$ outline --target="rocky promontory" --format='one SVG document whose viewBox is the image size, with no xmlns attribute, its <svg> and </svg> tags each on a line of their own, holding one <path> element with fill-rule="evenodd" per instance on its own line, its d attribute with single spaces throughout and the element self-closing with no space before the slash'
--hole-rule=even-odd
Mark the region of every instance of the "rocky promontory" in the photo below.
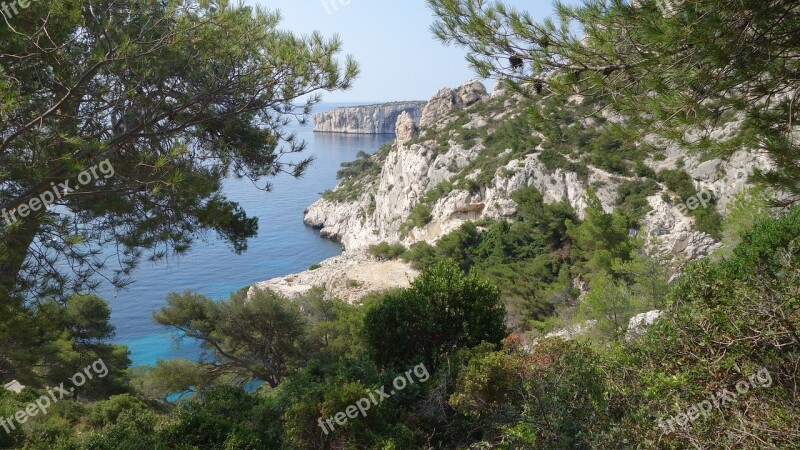
<svg viewBox="0 0 800 450">
<path fill-rule="evenodd" d="M 305 223 L 320 230 L 323 236 L 336 240 L 349 250 L 362 249 L 382 241 L 403 243 L 407 246 L 423 241 L 431 243 L 470 220 L 491 219 L 502 220 L 512 216 L 516 209 L 512 196 L 515 191 L 530 186 L 539 190 L 547 203 L 566 201 L 582 216 L 590 189 L 598 197 L 607 212 L 615 209 L 619 186 L 626 181 L 637 181 L 638 177 L 620 175 L 586 164 L 583 176 L 567 168 L 551 168 L 541 158 L 541 147 L 514 153 L 510 148 L 496 157 L 498 164 L 474 164 L 484 156 L 486 148 L 482 141 L 461 139 L 458 134 L 469 132 L 477 135 L 480 129 L 491 135 L 497 126 L 522 111 L 525 100 L 499 86 L 491 96 L 481 83 L 473 80 L 457 88 L 440 90 L 425 107 L 418 131 L 403 117 L 398 123 L 398 138 L 388 154 L 372 156 L 380 159 L 380 173 L 371 179 L 343 182 L 334 193 L 349 190 L 355 191 L 344 201 L 344 195 L 331 195 L 321 198 L 306 210 Z M 747 185 L 747 180 L 754 168 L 765 167 L 766 160 L 742 149 L 725 159 L 702 160 L 700 156 L 673 145 L 659 159 L 645 161 L 655 171 L 683 167 L 698 191 L 709 190 L 715 193 L 718 204 L 722 212 L 733 195 Z M 647 197 L 649 211 L 641 221 L 641 232 L 647 243 L 656 238 L 661 250 L 671 255 L 675 261 L 686 261 L 709 255 L 719 244 L 709 235 L 697 230 L 692 217 L 663 195 L 667 188 L 659 183 L 657 191 Z M 425 224 L 403 230 L 414 209 L 426 198 L 430 214 Z M 472 189 L 459 188 L 458 178 L 475 180 L 483 177 L 488 181 Z M 582 100 L 576 96 L 561 108 L 576 109 Z M 446 185 L 454 187 L 434 197 L 429 193 Z M 490 166 L 493 173 L 482 174 Z"/>
<path fill-rule="evenodd" d="M 455 89 L 442 89 L 425 105 L 414 112 L 399 111 L 391 128 L 398 137 L 391 145 L 368 158 L 370 170 L 343 181 L 308 208 L 304 216 L 305 224 L 320 230 L 322 236 L 341 242 L 345 254 L 323 262 L 319 268 L 261 283 L 259 287 L 269 287 L 290 296 L 301 294 L 315 286 L 326 286 L 329 295 L 354 301 L 369 292 L 407 286 L 417 272 L 405 261 L 381 261 L 369 255 L 368 246 L 382 242 L 401 243 L 408 247 L 420 242 L 432 243 L 461 226 L 464 222 L 484 219 L 509 220 L 517 210 L 513 192 L 532 186 L 541 193 L 546 203 L 568 202 L 582 218 L 590 194 L 595 195 L 607 212 L 618 206 L 621 186 L 645 180 L 636 174 L 612 173 L 585 160 L 571 165 L 566 157 L 557 168 L 548 163 L 541 144 L 517 149 L 501 148 L 489 153 L 490 137 L 532 105 L 544 109 L 543 103 L 533 103 L 499 84 L 490 95 L 479 81 L 471 81 Z M 710 255 L 720 244 L 715 238 L 697 228 L 694 219 L 673 197 L 663 183 L 655 182 L 652 192 L 646 196 L 646 211 L 635 233 L 658 253 L 668 255 L 676 269 L 687 261 Z M 676 145 L 669 145 L 658 158 L 645 160 L 646 168 L 653 173 L 680 168 L 699 192 L 705 190 L 714 192 L 716 205 L 722 213 L 735 193 L 745 188 L 754 169 L 766 167 L 766 159 L 743 149 L 723 159 L 705 159 Z M 555 107 L 567 112 L 579 109 L 583 98 L 576 96 Z M 728 133 L 736 122 L 720 127 L 718 133 Z M 415 213 L 426 218 L 422 222 L 411 220 Z M 588 128 L 599 127 L 595 122 L 585 122 Z M 421 204 L 426 214 L 419 214 Z"/>
<path fill-rule="evenodd" d="M 327 112 L 316 114 L 314 118 L 314 132 L 328 132 L 358 134 L 390 134 L 395 132 L 395 127 L 398 117 L 404 112 L 408 113 L 415 122 L 419 123 L 422 116 L 422 111 L 427 103 L 422 101 L 411 101 L 407 102 L 395 102 L 382 104 L 337 108 Z"/>
</svg>

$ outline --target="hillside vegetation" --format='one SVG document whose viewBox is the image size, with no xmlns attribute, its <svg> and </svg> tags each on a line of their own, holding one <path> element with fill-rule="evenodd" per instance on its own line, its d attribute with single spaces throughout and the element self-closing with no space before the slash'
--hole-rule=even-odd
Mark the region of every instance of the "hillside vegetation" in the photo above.
<svg viewBox="0 0 800 450">
<path fill-rule="evenodd" d="M 421 271 L 407 288 L 371 293 L 353 304 L 331 297 L 322 285 L 290 298 L 270 289 L 244 288 L 219 302 L 194 292 L 172 293 L 153 319 L 167 331 L 202 347 L 202 361 L 172 360 L 132 369 L 126 349 L 108 344 L 113 333 L 107 302 L 95 296 L 75 293 L 14 310 L 0 324 L 0 370 L 28 386 L 19 395 L 0 388 L 0 447 L 32 449 L 255 449 L 800 449 L 800 219 L 796 107 L 800 5 L 784 0 L 685 0 L 664 11 L 662 1 L 589 0 L 581 7 L 556 6 L 560 23 L 538 23 L 517 9 L 477 0 L 428 0 L 437 18 L 433 31 L 443 41 L 464 46 L 479 74 L 505 77 L 495 95 L 477 92 L 476 100 L 444 112 L 432 124 L 342 166 L 339 185 L 311 208 L 322 216 L 320 227 L 377 259 L 404 261 Z M 101 358 L 112 371 L 53 403 L 46 414 L 25 413 L 57 385 Z M 710 190 L 734 179 L 742 189 Z M 756 167 L 756 154 L 763 154 L 771 164 Z M 734 173 L 748 165 L 753 178 Z"/>
</svg>

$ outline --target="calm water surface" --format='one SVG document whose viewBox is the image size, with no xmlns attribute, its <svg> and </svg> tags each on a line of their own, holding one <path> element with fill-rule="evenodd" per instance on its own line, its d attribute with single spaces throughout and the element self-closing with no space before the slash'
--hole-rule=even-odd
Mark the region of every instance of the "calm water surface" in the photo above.
<svg viewBox="0 0 800 450">
<path fill-rule="evenodd" d="M 311 124 L 303 127 L 293 127 L 308 144 L 304 155 L 315 155 L 316 161 L 301 180 L 284 175 L 272 180 L 273 188 L 269 193 L 259 190 L 248 180 L 231 180 L 224 185 L 227 196 L 242 205 L 250 216 L 259 218 L 259 235 L 249 241 L 249 248 L 243 255 L 236 255 L 225 243 L 210 234 L 206 243 L 198 241 L 188 255 L 153 264 L 144 264 L 134 274 L 135 283 L 119 293 L 109 289 L 100 292 L 112 305 L 112 322 L 116 327 L 115 343 L 128 345 L 134 365 L 151 365 L 160 359 L 184 358 L 197 359 L 200 355 L 199 347 L 188 341 L 176 348 L 170 333 L 152 322 L 152 314 L 164 305 L 167 293 L 189 290 L 217 299 L 226 298 L 232 292 L 257 282 L 305 270 L 311 265 L 341 253 L 340 245 L 321 238 L 316 231 L 304 225 L 302 221 L 304 209 L 319 198 L 319 193 L 336 185 L 335 175 L 341 163 L 353 160 L 359 151 L 372 153 L 395 136 L 389 135 L 353 135 L 313 133 Z M 344 104 L 317 104 L 316 112 L 326 111 Z"/>
</svg>

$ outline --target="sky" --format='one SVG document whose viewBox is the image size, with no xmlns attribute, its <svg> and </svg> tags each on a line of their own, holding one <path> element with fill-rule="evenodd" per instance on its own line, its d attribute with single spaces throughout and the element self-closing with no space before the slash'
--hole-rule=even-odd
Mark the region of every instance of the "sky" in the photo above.
<svg viewBox="0 0 800 450">
<path fill-rule="evenodd" d="M 428 100 L 442 87 L 456 87 L 476 76 L 465 61 L 466 49 L 454 46 L 447 47 L 435 38 L 429 29 L 435 18 L 424 0 L 245 0 L 248 5 L 259 5 L 269 10 L 279 10 L 283 17 L 282 28 L 301 34 L 309 33 L 316 30 L 329 37 L 337 33 L 343 40 L 345 54 L 351 54 L 360 65 L 360 76 L 349 91 L 325 93 L 324 102 L 379 102 L 409 100 Z M 552 0 L 504 0 L 505 4 L 528 10 L 537 19 L 552 15 Z M 493 81 L 486 80 L 487 89 L 491 89 Z M 577 3 L 572 0 L 564 3 Z"/>
</svg>

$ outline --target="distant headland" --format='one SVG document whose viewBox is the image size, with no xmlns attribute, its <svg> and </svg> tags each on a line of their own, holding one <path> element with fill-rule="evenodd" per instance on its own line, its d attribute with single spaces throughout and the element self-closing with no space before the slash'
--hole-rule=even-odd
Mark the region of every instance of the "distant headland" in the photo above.
<svg viewBox="0 0 800 450">
<path fill-rule="evenodd" d="M 314 132 L 326 132 L 360 134 L 390 134 L 395 132 L 395 127 L 398 117 L 404 112 L 408 112 L 417 124 L 421 117 L 423 108 L 427 103 L 423 101 L 405 101 L 371 105 L 337 108 L 327 112 L 316 114 L 314 118 Z"/>
</svg>

